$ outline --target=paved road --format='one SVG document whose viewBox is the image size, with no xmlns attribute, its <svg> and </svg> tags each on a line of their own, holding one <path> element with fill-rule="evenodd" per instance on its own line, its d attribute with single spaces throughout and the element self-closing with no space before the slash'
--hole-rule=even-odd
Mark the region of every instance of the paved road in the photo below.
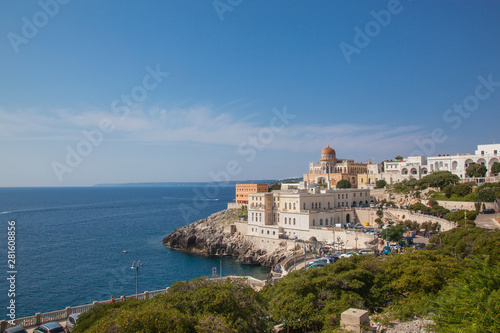
<svg viewBox="0 0 500 333">
<path fill-rule="evenodd" d="M 499 212 L 496 214 L 478 214 L 478 215 L 475 221 L 477 227 L 480 227 L 489 230 L 500 229 L 500 224 L 494 221 L 496 215 L 500 216 Z"/>
</svg>

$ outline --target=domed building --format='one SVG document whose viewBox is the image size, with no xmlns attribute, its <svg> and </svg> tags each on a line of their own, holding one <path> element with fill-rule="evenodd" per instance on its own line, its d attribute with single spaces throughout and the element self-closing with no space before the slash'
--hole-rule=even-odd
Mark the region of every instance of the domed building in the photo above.
<svg viewBox="0 0 500 333">
<path fill-rule="evenodd" d="M 328 145 L 327 147 L 322 150 L 320 161 L 319 163 L 309 162 L 309 173 L 304 175 L 303 180 L 309 184 L 325 184 L 329 187 L 335 187 L 338 182 L 343 179 L 348 180 L 351 184 L 352 188 L 357 188 L 357 175 L 367 173 L 367 164 L 363 163 L 354 162 L 354 160 L 341 159 L 337 159 L 335 150 Z"/>
</svg>

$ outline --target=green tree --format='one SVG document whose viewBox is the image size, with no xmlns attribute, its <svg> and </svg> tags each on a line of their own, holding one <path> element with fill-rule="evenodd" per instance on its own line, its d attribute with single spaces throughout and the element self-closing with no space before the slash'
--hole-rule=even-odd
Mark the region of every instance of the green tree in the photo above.
<svg viewBox="0 0 500 333">
<path fill-rule="evenodd" d="M 403 156 L 399 155 L 395 157 L 396 162 L 397 161 L 402 160 L 405 158 Z"/>
<path fill-rule="evenodd" d="M 380 218 L 382 218 L 384 214 L 383 210 L 379 209 L 376 211 L 376 215 Z"/>
<path fill-rule="evenodd" d="M 491 173 L 494 174 L 499 174 L 500 172 L 500 164 L 499 162 L 495 162 L 492 166 L 491 169 Z"/>
<path fill-rule="evenodd" d="M 457 195 L 462 197 L 467 195 L 471 193 L 472 191 L 472 189 L 470 185 L 466 184 L 458 184 L 453 187 L 453 194 L 457 194 Z"/>
<path fill-rule="evenodd" d="M 486 167 L 484 165 L 475 163 L 471 163 L 466 169 L 466 172 L 469 177 L 484 177 L 487 171 Z"/>
<path fill-rule="evenodd" d="M 342 179 L 344 180 L 341 180 L 337 183 L 336 188 L 338 189 L 351 188 L 351 184 L 348 180 Z"/>
<path fill-rule="evenodd" d="M 493 202 L 496 200 L 495 189 L 491 187 L 482 187 L 484 188 L 479 188 L 477 192 L 477 201 L 480 202 Z"/>
<path fill-rule="evenodd" d="M 376 187 L 377 189 L 384 188 L 387 184 L 388 183 L 384 180 L 378 180 L 376 183 Z"/>
<path fill-rule="evenodd" d="M 143 301 L 131 300 L 103 305 L 99 305 L 84 313 L 79 319 L 75 332 L 95 333 L 164 332 L 256 332 L 268 331 L 271 327 L 262 297 L 254 290 L 242 282 L 234 281 L 215 282 L 205 279 L 198 279 L 190 282 L 178 282 L 170 287 L 167 294 L 157 296 L 152 299 Z"/>
<path fill-rule="evenodd" d="M 275 182 L 274 184 L 269 187 L 269 189 L 270 191 L 279 190 L 281 189 L 281 184 L 279 182 Z"/>
<path fill-rule="evenodd" d="M 381 235 L 381 239 L 382 238 L 390 242 L 396 242 L 400 241 L 405 230 L 403 226 L 401 225 L 396 225 L 398 226 L 394 226 L 382 231 Z"/>
<path fill-rule="evenodd" d="M 437 187 L 443 190 L 445 186 L 456 183 L 461 179 L 457 176 L 448 171 L 437 171 L 424 177 L 418 181 L 418 185 L 423 189 L 430 187 Z"/>
<path fill-rule="evenodd" d="M 421 203 L 415 203 L 417 204 L 413 204 L 408 207 L 408 210 L 413 211 L 419 211 L 426 212 L 431 210 L 430 208 L 425 205 Z"/>
<path fill-rule="evenodd" d="M 500 332 L 500 265 L 491 266 L 488 260 L 480 261 L 475 259 L 473 262 L 474 267 L 459 277 L 457 281 L 447 286 L 440 292 L 439 297 L 434 300 L 432 307 L 432 312 L 436 314 L 433 318 L 436 325 L 432 330 L 436 332 L 478 332 L 493 333 Z"/>
</svg>

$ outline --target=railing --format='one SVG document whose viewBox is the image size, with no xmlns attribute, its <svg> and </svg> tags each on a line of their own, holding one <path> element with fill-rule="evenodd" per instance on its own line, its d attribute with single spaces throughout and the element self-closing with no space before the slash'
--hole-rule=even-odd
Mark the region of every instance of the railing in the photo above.
<svg viewBox="0 0 500 333">
<path fill-rule="evenodd" d="M 20 326 L 28 328 L 40 325 L 48 322 L 57 321 L 64 321 L 72 314 L 86 312 L 96 305 L 110 303 L 110 299 L 106 301 L 96 302 L 89 304 L 73 307 L 67 307 L 66 309 L 44 313 L 42 314 L 38 313 L 33 316 L 15 319 L 14 321 L 14 325 L 10 325 L 8 321 L 0 320 L 0 332 L 3 333 L 9 326 Z M 249 276 L 228 276 L 221 279 L 225 280 L 229 279 L 234 280 L 244 280 L 250 286 L 255 289 L 262 289 L 266 283 L 266 281 L 259 280 Z M 166 289 L 149 292 L 145 292 L 137 295 L 137 299 L 144 300 L 150 299 L 158 295 L 167 293 L 168 288 Z M 115 300 L 115 302 L 126 301 L 124 300 L 136 298 L 136 294 L 132 296 L 123 296 Z M 211 280 L 219 280 L 217 278 Z"/>
<path fill-rule="evenodd" d="M 66 309 L 44 313 L 42 314 L 38 313 L 33 316 L 20 318 L 13 320 L 14 325 L 9 324 L 9 322 L 4 320 L 0 321 L 0 332 L 4 332 L 9 326 L 21 326 L 27 328 L 54 321 L 65 321 L 71 314 L 78 313 L 82 313 L 87 311 L 98 304 L 103 304 L 111 302 L 108 299 L 107 301 L 95 302 L 89 304 L 73 307 L 67 307 Z M 146 300 L 160 294 L 165 294 L 168 289 L 167 289 L 150 292 L 146 292 L 136 295 L 138 299 Z M 122 296 L 121 298 L 115 299 L 116 302 L 125 301 L 126 299 L 137 298 L 134 294 L 133 296 Z"/>
</svg>

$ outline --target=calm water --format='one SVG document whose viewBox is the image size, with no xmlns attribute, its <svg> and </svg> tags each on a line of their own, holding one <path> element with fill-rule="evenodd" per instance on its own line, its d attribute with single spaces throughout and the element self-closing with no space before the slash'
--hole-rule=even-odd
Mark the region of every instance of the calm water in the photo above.
<svg viewBox="0 0 500 333">
<path fill-rule="evenodd" d="M 144 266 L 139 271 L 139 292 L 164 289 L 176 281 L 211 275 L 212 267 L 219 267 L 219 259 L 202 257 L 173 251 L 163 246 L 161 240 L 177 228 L 221 210 L 234 198 L 234 187 L 213 188 L 209 191 L 203 187 L 138 187 L 134 188 L 0 188 L 0 259 L 2 263 L 0 278 L 0 306 L 3 310 L 8 306 L 7 261 L 7 228 L 9 220 L 16 220 L 17 251 L 16 256 L 16 318 L 88 303 L 109 299 L 111 294 L 116 297 L 135 294 L 136 271 L 130 268 L 134 260 L 141 260 Z M 230 258 L 223 258 L 223 274 L 249 275 L 260 278 L 266 277 L 268 270 L 258 267 L 242 266 Z M 0 318 L 6 318 L 6 313 L 2 312 Z"/>
</svg>

